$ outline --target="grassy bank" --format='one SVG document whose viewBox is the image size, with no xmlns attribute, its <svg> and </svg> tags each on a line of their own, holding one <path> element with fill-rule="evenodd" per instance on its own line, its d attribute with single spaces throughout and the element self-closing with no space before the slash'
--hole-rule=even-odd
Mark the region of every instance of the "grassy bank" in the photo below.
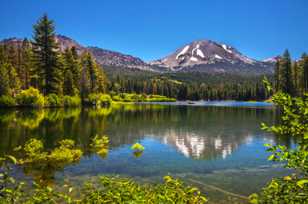
<svg viewBox="0 0 308 204">
<path fill-rule="evenodd" d="M 87 95 L 89 96 L 81 97 L 78 95 L 73 96 L 65 95 L 63 96 L 55 94 L 50 94 L 45 96 L 37 89 L 31 87 L 31 88 L 22 91 L 15 96 L 4 95 L 0 96 L 0 107 L 29 107 L 33 108 L 64 107 L 92 106 L 108 106 L 112 103 L 119 103 L 123 104 L 139 102 L 174 102 L 177 100 L 174 98 L 169 98 L 165 96 L 157 95 L 150 95 L 140 94 L 126 93 L 114 94 L 94 93 Z"/>
</svg>

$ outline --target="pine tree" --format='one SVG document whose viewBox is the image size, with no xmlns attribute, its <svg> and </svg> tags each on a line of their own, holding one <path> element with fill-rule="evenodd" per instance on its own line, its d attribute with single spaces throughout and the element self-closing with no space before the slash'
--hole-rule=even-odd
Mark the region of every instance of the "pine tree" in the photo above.
<svg viewBox="0 0 308 204">
<path fill-rule="evenodd" d="M 6 63 L 0 63 L 0 83 L 1 81 L 0 86 L 0 96 L 5 95 L 10 95 L 10 80 L 8 70 L 8 65 L 10 64 Z"/>
<path fill-rule="evenodd" d="M 301 92 L 299 90 L 300 88 L 300 72 L 299 67 L 297 63 L 298 62 L 294 62 L 292 66 L 293 79 L 294 85 L 294 94 L 297 95 L 299 95 L 297 94 Z"/>
<path fill-rule="evenodd" d="M 107 88 L 107 78 L 101 67 L 97 64 L 93 58 L 90 53 L 86 53 L 83 57 L 83 68 L 85 69 L 89 79 L 89 85 L 90 85 L 89 90 L 92 94 L 93 93 L 105 92 Z M 85 78 L 84 79 L 88 77 L 81 76 Z"/>
<path fill-rule="evenodd" d="M 280 66 L 281 72 L 281 90 L 285 93 L 287 93 L 291 95 L 294 95 L 294 91 L 292 77 L 292 73 L 291 58 L 289 53 L 288 50 L 286 50 L 283 55 Z"/>
<path fill-rule="evenodd" d="M 302 59 L 302 72 L 303 72 L 302 76 L 303 74 L 302 78 L 303 82 L 302 81 L 303 86 L 303 90 L 304 92 L 308 92 L 308 56 L 305 54 L 303 54 Z"/>
<path fill-rule="evenodd" d="M 10 93 L 12 96 L 16 96 L 17 94 L 21 89 L 21 83 L 16 70 L 14 66 L 13 68 L 13 65 L 9 64 L 5 64 L 7 65 L 6 67 L 9 78 L 9 81 Z"/>
<path fill-rule="evenodd" d="M 107 77 L 100 66 L 96 64 L 97 74 L 97 89 L 96 91 L 100 93 L 104 93 L 107 92 L 108 84 Z"/>
<path fill-rule="evenodd" d="M 280 59 L 278 59 L 275 65 L 275 74 L 274 78 L 275 82 L 275 91 L 277 92 L 281 90 L 281 83 L 280 85 L 281 81 L 281 76 L 280 63 Z"/>
<path fill-rule="evenodd" d="M 3 64 L 8 62 L 7 46 L 4 44 L 5 45 L 0 45 L 0 64 Z"/>
<path fill-rule="evenodd" d="M 90 87 L 90 92 L 93 93 L 95 92 L 96 82 L 97 79 L 94 62 L 90 53 L 86 53 L 85 57 L 84 58 L 84 64 L 85 68 L 87 71 L 87 73 L 86 73 L 89 77 L 90 81 L 89 82 L 90 86 L 89 89 Z"/>
<path fill-rule="evenodd" d="M 21 57 L 22 59 L 21 64 L 21 68 L 20 79 L 22 82 L 22 88 L 25 89 L 29 88 L 31 85 L 31 81 L 34 77 L 33 74 L 34 74 L 33 55 L 32 49 L 30 43 L 27 39 L 24 39 L 22 44 L 21 51 Z"/>
<path fill-rule="evenodd" d="M 74 59 L 77 60 L 79 60 L 79 56 L 77 50 L 75 46 L 73 46 L 70 50 Z"/>
<path fill-rule="evenodd" d="M 55 30 L 53 21 L 48 19 L 47 15 L 45 15 L 41 18 L 40 18 L 36 25 L 34 25 L 34 41 L 33 43 L 34 61 L 37 68 L 37 73 L 39 77 L 39 85 L 41 89 L 45 95 L 52 93 L 60 93 L 62 88 L 61 85 L 61 72 L 59 68 L 58 57 L 58 48 L 55 39 Z"/>
<path fill-rule="evenodd" d="M 18 55 L 16 47 L 13 45 L 9 45 L 7 49 L 8 62 L 13 66 L 16 67 L 18 64 Z"/>
<path fill-rule="evenodd" d="M 81 73 L 80 86 L 80 94 L 82 99 L 84 100 L 90 93 L 90 78 L 89 73 L 87 67 L 85 62 L 84 64 L 84 55 L 83 57 L 82 69 Z"/>
<path fill-rule="evenodd" d="M 71 74 L 72 76 L 73 87 L 75 91 L 79 90 L 80 79 L 81 73 L 81 68 L 79 58 L 76 52 L 74 47 L 70 49 L 66 49 L 64 53 L 64 75 L 66 75 L 66 72 L 69 71 L 71 72 L 69 75 Z M 65 80 L 65 77 L 64 78 Z"/>
<path fill-rule="evenodd" d="M 63 92 L 64 95 L 69 95 L 73 96 L 77 94 L 75 94 L 76 89 L 74 85 L 73 75 L 71 71 L 70 70 L 66 70 L 64 74 Z"/>
</svg>

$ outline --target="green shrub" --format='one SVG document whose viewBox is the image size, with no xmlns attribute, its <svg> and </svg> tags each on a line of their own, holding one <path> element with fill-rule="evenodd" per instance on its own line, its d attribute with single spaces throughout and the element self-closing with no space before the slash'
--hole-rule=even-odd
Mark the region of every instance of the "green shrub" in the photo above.
<svg viewBox="0 0 308 204">
<path fill-rule="evenodd" d="M 144 149 L 144 146 L 139 143 L 136 143 L 132 145 L 131 149 L 135 151 L 144 151 L 145 147 Z"/>
<path fill-rule="evenodd" d="M 272 133 L 273 134 L 279 136 L 296 138 L 297 145 L 294 148 L 281 145 L 276 145 L 266 144 L 267 151 L 273 153 L 267 158 L 271 161 L 280 162 L 282 161 L 286 168 L 294 170 L 291 175 L 280 178 L 275 178 L 267 184 L 267 186 L 263 188 L 261 192 L 257 194 L 252 194 L 250 197 L 250 202 L 254 204 L 281 203 L 308 203 L 308 122 L 308 94 L 304 94 L 302 97 L 298 98 L 291 97 L 290 95 L 278 92 L 271 98 L 280 112 L 279 123 L 272 126 L 267 126 L 266 124 L 262 124 L 262 129 Z"/>
<path fill-rule="evenodd" d="M 104 158 L 108 155 L 109 147 L 109 138 L 106 136 L 100 136 L 96 135 L 92 140 L 92 141 L 90 145 L 91 149 L 95 152 L 100 156 L 103 158 Z"/>
<path fill-rule="evenodd" d="M 303 179 L 300 179 L 295 176 L 286 176 L 283 178 L 275 178 L 270 181 L 267 185 L 267 186 L 263 188 L 261 193 L 259 194 L 253 194 L 249 196 L 250 202 L 250 203 L 255 204 L 279 203 L 296 203 L 300 204 L 303 203 L 303 204 L 307 203 L 308 199 L 308 180 Z M 307 181 L 301 185 L 300 181 Z"/>
<path fill-rule="evenodd" d="M 157 95 L 148 95 L 142 94 L 126 93 L 122 93 L 118 95 L 113 95 L 112 98 L 113 101 L 128 102 L 174 102 L 177 100 L 174 98 L 169 98 L 165 96 Z"/>
<path fill-rule="evenodd" d="M 123 98 L 119 95 L 114 95 L 113 97 L 112 95 L 112 100 L 118 102 L 123 101 Z"/>
<path fill-rule="evenodd" d="M 131 149 L 133 150 L 133 154 L 136 158 L 141 157 L 143 153 L 145 148 L 144 147 L 144 146 L 139 143 L 136 143 L 132 145 Z"/>
<path fill-rule="evenodd" d="M 32 87 L 28 88 L 30 89 L 23 90 L 18 94 L 16 98 L 17 102 L 17 104 L 21 106 L 36 107 L 43 107 L 44 105 L 44 97 L 39 91 L 39 90 Z"/>
<path fill-rule="evenodd" d="M 150 102 L 174 102 L 177 100 L 174 98 L 169 98 L 165 96 L 157 95 L 151 95 L 145 99 L 145 101 Z"/>
<path fill-rule="evenodd" d="M 58 142 L 58 146 L 50 151 L 44 151 L 44 143 L 40 140 L 34 139 L 30 139 L 19 151 L 24 157 L 18 160 L 18 164 L 22 166 L 26 174 L 30 174 L 34 179 L 35 181 L 44 185 L 47 184 L 53 180 L 55 172 L 63 169 L 66 165 L 74 163 L 79 161 L 83 153 L 80 149 L 76 147 L 74 140 L 65 139 Z"/>
<path fill-rule="evenodd" d="M 207 200 L 205 196 L 201 194 L 198 188 L 186 186 L 179 180 L 166 175 L 164 178 L 164 183 L 155 185 L 139 184 L 132 180 L 124 178 L 114 177 L 106 177 L 104 176 L 100 178 L 99 185 L 88 184 L 84 190 L 83 195 L 81 199 L 81 203 L 103 203 L 103 201 L 108 201 L 108 203 L 145 203 L 184 204 L 201 204 L 206 203 Z"/>
<path fill-rule="evenodd" d="M 76 107 L 81 105 L 81 100 L 79 96 L 67 96 L 67 95 L 63 97 L 63 103 L 64 107 Z"/>
<path fill-rule="evenodd" d="M 112 100 L 110 96 L 111 95 L 105 94 L 96 94 L 92 93 L 94 94 L 90 94 L 88 98 L 90 104 L 96 106 L 109 106 L 111 104 Z"/>
<path fill-rule="evenodd" d="M 16 104 L 16 102 L 14 98 L 10 96 L 4 95 L 0 97 L 0 107 L 8 107 L 15 106 Z"/>
<path fill-rule="evenodd" d="M 112 101 L 111 97 L 107 94 L 101 94 L 100 99 L 100 100 L 103 106 L 104 105 L 110 105 Z"/>
<path fill-rule="evenodd" d="M 61 98 L 57 95 L 53 93 L 51 94 L 49 94 L 45 99 L 45 105 L 51 107 L 60 107 L 62 106 L 62 102 Z"/>
</svg>

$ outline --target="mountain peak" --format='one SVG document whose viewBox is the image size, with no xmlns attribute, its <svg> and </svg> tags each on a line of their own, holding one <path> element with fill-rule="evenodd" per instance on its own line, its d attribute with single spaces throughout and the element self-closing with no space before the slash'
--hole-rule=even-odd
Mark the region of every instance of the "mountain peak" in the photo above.
<svg viewBox="0 0 308 204">
<path fill-rule="evenodd" d="M 225 44 L 221 44 L 214 41 L 208 40 L 196 40 L 178 49 L 172 54 L 160 60 L 161 64 L 167 67 L 174 68 L 181 66 L 191 66 L 197 64 L 212 64 L 218 62 L 224 61 L 228 61 L 231 63 L 237 63 L 241 62 L 251 64 L 257 61 L 247 57 L 242 54 L 234 48 L 230 46 Z M 157 64 L 159 62 L 153 62 Z"/>
<path fill-rule="evenodd" d="M 269 65 L 257 60 L 248 57 L 243 54 L 233 47 L 226 44 L 222 44 L 211 40 L 203 39 L 205 40 L 197 40 L 183 46 L 178 49 L 173 53 L 168 56 L 158 60 L 151 62 L 151 64 L 156 66 L 165 67 L 172 71 L 186 71 L 208 72 L 213 73 L 217 72 L 222 73 L 233 72 L 231 73 L 257 72 L 261 74 L 266 73 L 270 73 L 273 71 Z"/>
</svg>

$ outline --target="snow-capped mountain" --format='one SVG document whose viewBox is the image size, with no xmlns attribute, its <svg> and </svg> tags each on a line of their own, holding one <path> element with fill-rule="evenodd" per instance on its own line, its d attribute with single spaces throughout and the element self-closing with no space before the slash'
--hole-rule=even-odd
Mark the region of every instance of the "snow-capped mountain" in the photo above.
<svg viewBox="0 0 308 204">
<path fill-rule="evenodd" d="M 248 57 L 244 55 L 234 48 L 225 44 L 220 44 L 216 42 L 209 40 L 201 40 L 199 41 L 195 41 L 182 47 L 174 52 L 174 53 L 162 59 L 150 62 L 150 64 L 155 66 L 164 67 L 174 72 L 192 72 L 196 71 L 200 72 L 217 73 L 236 73 L 243 74 L 247 73 L 258 74 L 268 74 L 273 72 L 273 62 L 271 61 L 263 62 L 265 61 L 259 61 Z"/>
</svg>

